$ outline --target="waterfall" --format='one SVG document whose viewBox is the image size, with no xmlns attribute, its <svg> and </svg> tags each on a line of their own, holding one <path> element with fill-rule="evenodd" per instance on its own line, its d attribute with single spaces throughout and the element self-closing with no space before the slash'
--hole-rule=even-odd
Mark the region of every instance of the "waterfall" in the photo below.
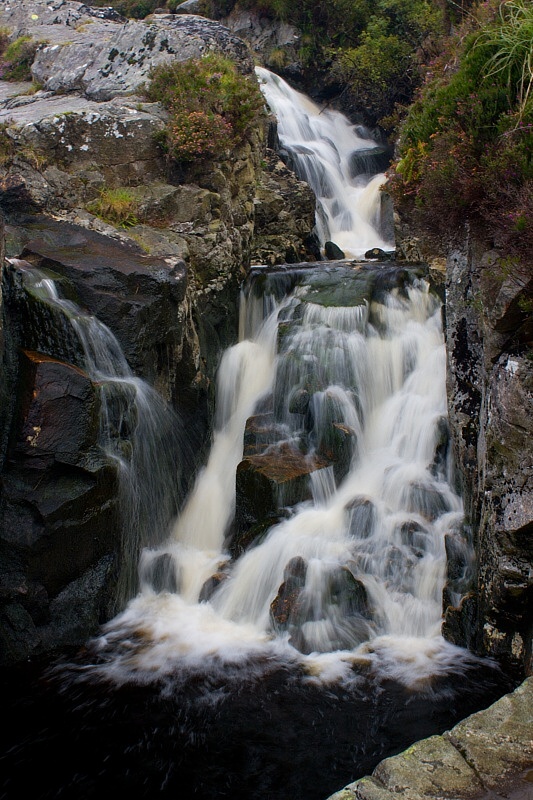
<svg viewBox="0 0 533 800">
<path fill-rule="evenodd" d="M 33 698 L 38 710 L 33 734 L 27 733 L 31 716 L 14 703 L 5 730 L 18 726 L 20 745 L 9 749 L 10 784 L 29 788 L 37 769 L 46 797 L 72 796 L 97 797 L 104 791 L 141 798 L 166 797 L 320 800 L 420 738 L 442 732 L 502 694 L 502 682 L 493 665 L 444 640 L 440 632 L 444 588 L 451 603 L 458 604 L 468 588 L 470 549 L 463 532 L 463 507 L 456 490 L 447 419 L 442 305 L 423 266 L 343 261 L 252 269 L 240 292 L 239 341 L 222 355 L 216 381 L 216 406 L 210 452 L 184 503 L 177 506 L 180 423 L 152 389 L 133 375 L 115 338 L 105 326 L 59 295 L 54 282 L 33 272 L 34 289 L 66 319 L 79 338 L 86 370 L 101 392 L 101 446 L 121 474 L 125 562 L 129 561 L 125 607 L 77 654 L 51 666 Z M 370 146 L 344 118 L 318 109 L 275 77 L 259 69 L 269 101 L 278 114 L 280 137 L 294 162 L 304 155 L 310 183 L 317 177 L 317 222 L 323 244 L 332 239 L 352 257 L 375 246 L 390 247 L 377 231 L 382 174 L 353 170 L 353 152 L 375 165 Z M 455 558 L 447 576 L 446 550 Z"/>
<path fill-rule="evenodd" d="M 379 156 L 383 150 L 371 138 L 369 132 L 362 126 L 354 126 L 342 113 L 328 109 L 321 109 L 306 96 L 290 87 L 283 79 L 263 68 L 257 67 L 256 73 L 267 104 L 276 117 L 279 140 L 291 166 L 300 178 L 308 183 L 313 190 L 317 200 L 316 229 L 322 248 L 326 241 L 333 241 L 350 258 L 362 257 L 366 251 L 376 247 L 386 251 L 394 250 L 394 242 L 386 241 L 381 232 L 381 188 L 386 182 Z"/>
<path fill-rule="evenodd" d="M 83 352 L 83 367 L 100 392 L 100 444 L 105 454 L 117 466 L 123 550 L 121 556 L 120 582 L 116 604 L 121 609 L 138 589 L 138 557 L 143 546 L 161 541 L 166 536 L 179 504 L 178 480 L 181 428 L 178 416 L 149 384 L 134 375 L 114 334 L 94 316 L 87 314 L 73 302 L 60 296 L 55 282 L 26 262 L 18 259 L 10 259 L 11 264 L 23 273 L 25 281 L 40 298 L 57 309 L 74 331 Z"/>
</svg>

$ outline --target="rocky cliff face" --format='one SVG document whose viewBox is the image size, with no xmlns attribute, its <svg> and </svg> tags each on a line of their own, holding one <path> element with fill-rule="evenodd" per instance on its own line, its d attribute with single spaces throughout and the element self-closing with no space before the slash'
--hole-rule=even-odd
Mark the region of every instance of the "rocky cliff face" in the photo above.
<svg viewBox="0 0 533 800">
<path fill-rule="evenodd" d="M 521 675 L 531 674 L 533 579 L 531 568 L 533 557 L 533 463 L 531 445 L 532 432 L 533 364 L 531 344 L 533 337 L 531 306 L 533 287 L 531 275 L 517 268 L 509 270 L 503 253 L 488 249 L 478 242 L 469 242 L 467 246 L 453 249 L 447 262 L 446 325 L 448 348 L 448 386 L 450 421 L 465 503 L 466 519 L 477 557 L 477 569 L 470 592 L 459 608 L 447 608 L 444 631 L 451 640 L 495 657 L 512 672 Z"/>
<path fill-rule="evenodd" d="M 33 81 L 19 84 L 0 81 L 0 207 L 5 218 L 6 263 L 4 269 L 0 435 L 2 462 L 0 612 L 0 663 L 10 663 L 82 641 L 114 612 L 124 546 L 117 495 L 117 467 L 102 455 L 99 438 L 100 389 L 87 372 L 79 342 L 57 310 L 27 286 L 27 269 L 40 269 L 85 313 L 95 315 L 116 337 L 132 371 L 157 389 L 177 412 L 187 439 L 182 450 L 193 454 L 183 471 L 183 490 L 198 464 L 209 428 L 214 378 L 221 350 L 236 339 L 238 288 L 251 260 L 276 262 L 313 257 L 314 199 L 310 190 L 290 175 L 268 147 L 266 117 L 227 158 L 181 167 L 166 160 L 153 135 L 164 127 L 168 115 L 159 104 L 145 102 L 140 88 L 154 65 L 169 60 L 187 60 L 215 50 L 233 59 L 244 74 L 252 74 L 253 64 L 248 46 L 221 24 L 194 15 L 157 15 L 140 22 L 124 20 L 111 9 L 98 9 L 65 0 L 28 0 L 0 6 L 0 25 L 10 30 L 10 41 L 26 35 L 38 44 L 32 68 Z M 113 225 L 94 211 L 105 191 L 126 189 L 134 210 Z"/>
</svg>

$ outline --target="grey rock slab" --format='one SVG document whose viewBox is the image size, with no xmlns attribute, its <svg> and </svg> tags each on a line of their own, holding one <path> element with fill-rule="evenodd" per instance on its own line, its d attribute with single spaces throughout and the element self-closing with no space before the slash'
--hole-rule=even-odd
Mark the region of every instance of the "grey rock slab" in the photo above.
<svg viewBox="0 0 533 800">
<path fill-rule="evenodd" d="M 470 716 L 444 735 L 461 753 L 466 760 L 476 771 L 487 789 L 500 790 L 508 783 L 511 776 L 533 765 L 533 676 L 525 680 L 514 692 L 503 697 L 487 709 Z"/>
<path fill-rule="evenodd" d="M 18 95 L 24 95 L 33 88 L 33 84 L 30 82 L 12 82 L 0 80 L 0 104 L 5 101 Z"/>
<path fill-rule="evenodd" d="M 475 797 L 484 788 L 473 770 L 450 742 L 441 736 L 432 736 L 413 745 L 400 755 L 385 759 L 374 770 L 373 776 L 391 791 L 405 795 L 407 791 L 410 798 L 434 798 L 460 797 L 464 798 Z"/>
<path fill-rule="evenodd" d="M 90 99 L 100 101 L 134 93 L 147 79 L 152 68 L 166 61 L 182 61 L 200 57 L 211 51 L 221 52 L 236 61 L 244 73 L 253 74 L 253 60 L 246 44 L 220 23 L 195 15 L 153 15 L 141 21 L 101 17 L 82 4 L 60 0 L 48 4 L 33 0 L 22 0 L 22 2 L 0 4 L 0 24 L 13 31 L 12 36 L 29 35 L 42 44 L 37 51 L 32 68 L 33 77 L 44 89 L 57 93 L 82 92 Z"/>
<path fill-rule="evenodd" d="M 72 113 L 98 113 L 101 108 L 100 104 L 88 100 L 81 95 L 48 96 L 43 99 L 38 95 L 34 95 L 31 102 L 20 105 L 11 105 L 5 102 L 0 109 L 0 123 L 22 126 L 35 123 L 45 119 Z M 0 94 L 0 101 L 5 99 Z"/>
</svg>

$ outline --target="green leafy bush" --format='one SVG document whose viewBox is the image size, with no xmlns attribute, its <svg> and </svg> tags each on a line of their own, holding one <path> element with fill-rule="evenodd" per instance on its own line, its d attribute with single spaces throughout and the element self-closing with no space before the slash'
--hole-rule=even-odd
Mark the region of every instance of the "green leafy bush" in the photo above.
<svg viewBox="0 0 533 800">
<path fill-rule="evenodd" d="M 161 142 L 170 157 L 180 161 L 192 161 L 199 157 L 221 157 L 224 152 L 245 140 L 250 129 L 264 113 L 264 100 L 255 78 L 242 75 L 232 61 L 218 54 L 210 54 L 203 58 L 182 62 L 173 62 L 156 67 L 150 75 L 150 82 L 146 89 L 147 99 L 160 102 L 170 111 L 170 121 L 163 133 Z"/>
<path fill-rule="evenodd" d="M 412 47 L 396 35 L 388 33 L 387 24 L 384 20 L 373 20 L 361 35 L 359 45 L 354 48 L 346 48 L 337 52 L 332 73 L 349 85 L 352 91 L 366 108 L 381 117 L 381 109 L 390 107 L 396 102 L 409 101 L 412 76 Z"/>
</svg>

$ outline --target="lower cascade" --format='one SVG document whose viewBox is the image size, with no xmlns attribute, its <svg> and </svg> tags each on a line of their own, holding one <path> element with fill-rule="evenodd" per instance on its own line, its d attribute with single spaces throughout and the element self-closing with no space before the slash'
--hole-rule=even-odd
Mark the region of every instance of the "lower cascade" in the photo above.
<svg viewBox="0 0 533 800">
<path fill-rule="evenodd" d="M 297 663 L 316 678 L 351 677 L 353 668 L 366 662 L 410 685 L 433 676 L 463 656 L 439 637 L 446 566 L 445 539 L 450 537 L 463 552 L 464 581 L 469 567 L 468 546 L 461 533 L 462 503 L 454 490 L 446 420 L 445 359 L 440 302 L 425 280 L 403 270 L 339 267 L 279 276 L 255 270 L 243 294 L 241 341 L 226 352 L 219 368 L 217 422 L 210 455 L 166 543 L 143 552 L 140 569 L 142 591 L 96 643 L 104 661 L 98 670 L 119 675 L 167 673 L 182 663 L 204 671 L 207 657 L 216 665 L 245 663 L 251 659 L 277 659 Z M 328 304 L 343 283 L 350 305 L 336 306 Z"/>
</svg>

